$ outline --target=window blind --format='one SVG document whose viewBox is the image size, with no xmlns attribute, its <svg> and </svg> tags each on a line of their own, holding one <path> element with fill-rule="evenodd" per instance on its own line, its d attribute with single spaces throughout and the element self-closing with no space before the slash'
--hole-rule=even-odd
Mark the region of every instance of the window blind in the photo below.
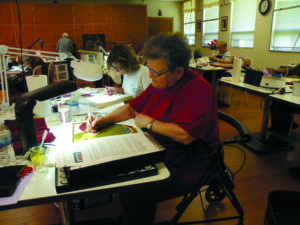
<svg viewBox="0 0 300 225">
<path fill-rule="evenodd" d="M 203 27 L 202 46 L 208 46 L 207 43 L 208 43 L 215 39 L 218 39 L 219 23 L 219 6 L 213 6 L 215 7 L 205 8 L 203 11 Z"/>
<path fill-rule="evenodd" d="M 219 6 L 220 4 L 220 0 L 203 0 L 203 8 L 209 8 L 215 6 Z"/>
<path fill-rule="evenodd" d="M 299 38 L 300 34 L 300 5 L 299 0 L 288 0 L 290 1 L 282 0 L 276 0 L 274 9 L 273 13 L 273 17 L 271 35 L 270 46 L 270 50 L 279 51 L 296 52 L 300 52 L 300 42 Z"/>
<path fill-rule="evenodd" d="M 255 27 L 256 5 L 256 1 L 250 0 L 241 0 L 232 3 L 231 18 L 231 47 L 248 48 L 253 48 L 254 33 Z"/>
<path fill-rule="evenodd" d="M 189 46 L 190 45 L 195 45 L 195 0 L 191 0 L 189 1 L 185 1 L 184 4 L 184 34 L 187 38 Z"/>
</svg>

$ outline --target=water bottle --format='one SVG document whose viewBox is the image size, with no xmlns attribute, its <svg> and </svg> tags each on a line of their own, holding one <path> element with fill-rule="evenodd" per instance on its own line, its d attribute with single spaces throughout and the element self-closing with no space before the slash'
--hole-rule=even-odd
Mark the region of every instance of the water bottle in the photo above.
<svg viewBox="0 0 300 225">
<path fill-rule="evenodd" d="M 70 98 L 69 103 L 71 110 L 71 115 L 76 114 L 80 113 L 79 112 L 79 105 L 78 101 L 80 94 L 77 92 L 73 92 Z"/>
<path fill-rule="evenodd" d="M 15 165 L 16 163 L 15 153 L 13 148 L 12 145 L 12 139 L 10 130 L 6 127 L 3 120 L 1 120 L 0 123 L 0 167 L 12 165 Z"/>
</svg>

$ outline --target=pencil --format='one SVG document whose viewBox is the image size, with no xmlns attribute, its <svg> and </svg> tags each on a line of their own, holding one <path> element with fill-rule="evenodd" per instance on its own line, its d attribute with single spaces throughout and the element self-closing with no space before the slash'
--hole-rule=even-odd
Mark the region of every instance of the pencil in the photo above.
<svg viewBox="0 0 300 225">
<path fill-rule="evenodd" d="M 92 120 L 90 119 L 92 119 L 91 116 L 89 104 L 88 105 L 88 115 L 90 123 L 92 124 Z"/>
</svg>

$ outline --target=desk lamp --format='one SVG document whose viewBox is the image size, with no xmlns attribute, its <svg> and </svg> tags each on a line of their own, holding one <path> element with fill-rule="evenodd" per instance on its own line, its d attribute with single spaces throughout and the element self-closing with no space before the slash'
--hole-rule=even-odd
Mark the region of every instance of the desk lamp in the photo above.
<svg viewBox="0 0 300 225">
<path fill-rule="evenodd" d="M 38 145 L 36 133 L 33 116 L 33 109 L 36 104 L 36 100 L 41 101 L 47 100 L 54 97 L 67 93 L 77 90 L 77 86 L 75 82 L 65 80 L 54 84 L 48 85 L 48 86 L 36 89 L 25 94 L 18 98 L 15 107 L 15 112 L 18 129 L 20 140 L 22 152 L 24 155 L 28 150 L 28 149 L 34 146 Z"/>
<path fill-rule="evenodd" d="M 93 64 L 91 61 L 90 63 L 88 58 L 86 61 L 75 59 L 71 61 L 71 67 L 74 68 L 74 72 L 73 72 L 76 77 L 82 80 L 89 81 L 97 81 L 101 79 L 104 72 L 107 67 L 106 64 L 106 57 L 109 55 L 102 46 L 99 46 L 99 52 L 95 51 L 91 51 L 81 50 L 77 51 L 83 54 L 92 55 L 96 57 L 96 59 Z"/>
<path fill-rule="evenodd" d="M 30 49 L 38 42 L 39 42 L 40 47 L 43 51 L 43 48 L 44 40 L 42 40 L 38 38 L 39 39 L 37 39 L 27 48 Z"/>
</svg>

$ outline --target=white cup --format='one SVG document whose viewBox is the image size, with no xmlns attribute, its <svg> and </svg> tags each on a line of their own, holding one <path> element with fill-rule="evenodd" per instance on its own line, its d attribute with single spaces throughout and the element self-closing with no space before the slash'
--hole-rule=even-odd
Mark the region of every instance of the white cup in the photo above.
<svg viewBox="0 0 300 225">
<path fill-rule="evenodd" d="M 71 122 L 71 110 L 69 105 L 58 105 L 58 109 L 60 121 L 62 123 L 66 123 Z"/>
<path fill-rule="evenodd" d="M 293 86 L 293 95 L 298 96 L 300 96 L 300 83 L 295 82 Z"/>
</svg>

